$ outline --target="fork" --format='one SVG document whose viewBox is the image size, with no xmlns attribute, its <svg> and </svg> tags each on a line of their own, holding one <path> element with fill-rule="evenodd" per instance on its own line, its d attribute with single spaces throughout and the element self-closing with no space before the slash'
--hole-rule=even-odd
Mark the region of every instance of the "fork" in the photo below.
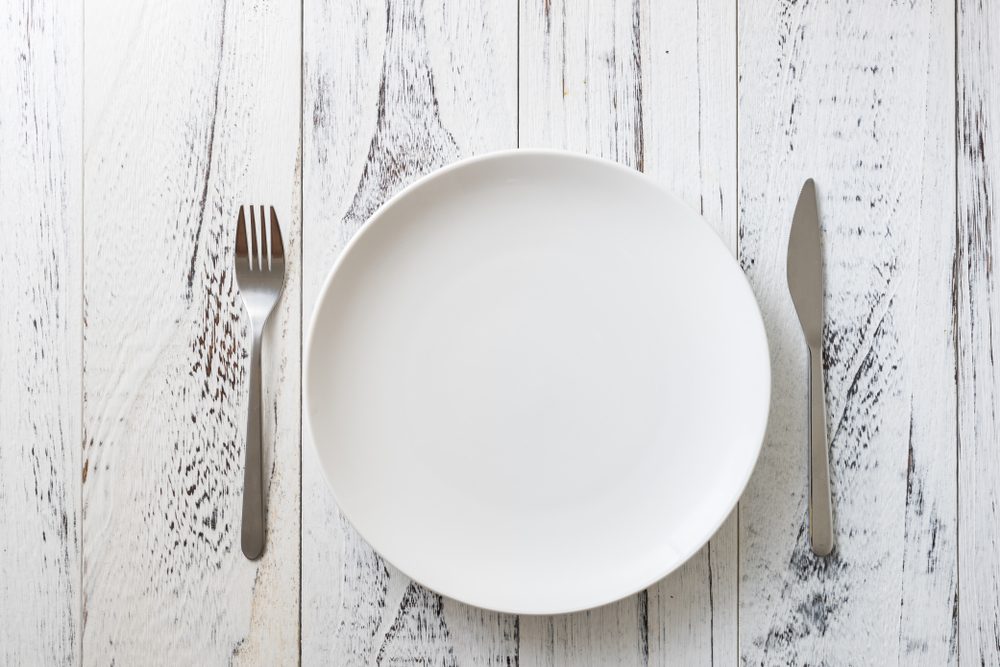
<svg viewBox="0 0 1000 667">
<path fill-rule="evenodd" d="M 256 560 L 263 553 L 265 542 L 265 517 L 263 497 L 263 473 L 261 423 L 261 344 L 265 324 L 282 291 L 284 279 L 284 253 L 280 228 L 274 208 L 270 207 L 270 234 L 266 229 L 264 206 L 259 207 L 259 226 L 254 206 L 244 207 L 249 209 L 249 249 L 245 210 L 241 205 L 237 222 L 235 264 L 237 285 L 252 322 L 252 344 L 250 360 L 250 380 L 245 462 L 241 541 L 242 551 L 249 560 Z"/>
</svg>

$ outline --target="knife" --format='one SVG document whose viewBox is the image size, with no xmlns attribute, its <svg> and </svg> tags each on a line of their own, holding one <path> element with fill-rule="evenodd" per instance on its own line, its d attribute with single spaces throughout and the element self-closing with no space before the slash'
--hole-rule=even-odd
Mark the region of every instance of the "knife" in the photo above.
<svg viewBox="0 0 1000 667">
<path fill-rule="evenodd" d="M 814 553 L 820 556 L 827 556 L 832 552 L 834 544 L 828 446 L 826 430 L 822 337 L 824 311 L 823 306 L 824 293 L 820 227 L 814 180 L 808 179 L 803 186 L 795 210 L 788 244 L 787 277 L 789 289 L 809 351 L 810 362 L 809 421 L 809 525 L 811 546 Z"/>
</svg>

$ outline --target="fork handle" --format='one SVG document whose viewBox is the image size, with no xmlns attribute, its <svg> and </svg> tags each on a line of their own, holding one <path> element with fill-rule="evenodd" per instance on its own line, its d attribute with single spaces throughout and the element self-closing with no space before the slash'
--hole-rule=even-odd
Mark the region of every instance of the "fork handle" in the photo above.
<svg viewBox="0 0 1000 667">
<path fill-rule="evenodd" d="M 248 415 L 247 419 L 241 540 L 242 551 L 249 560 L 256 560 L 262 555 L 265 543 L 265 523 L 263 497 L 263 475 L 261 419 L 261 353 L 262 327 L 255 322 L 253 326 L 253 337 L 250 361 L 250 378 Z"/>
<path fill-rule="evenodd" d="M 822 350 L 810 348 L 810 439 L 809 460 L 810 468 L 809 491 L 809 521 L 811 546 L 814 553 L 820 556 L 827 556 L 832 552 L 834 544 L 827 433 Z"/>
</svg>

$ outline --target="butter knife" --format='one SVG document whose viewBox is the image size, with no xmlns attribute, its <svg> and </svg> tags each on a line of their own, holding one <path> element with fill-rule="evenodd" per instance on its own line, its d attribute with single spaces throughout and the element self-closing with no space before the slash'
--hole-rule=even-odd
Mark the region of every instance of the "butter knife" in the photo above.
<svg viewBox="0 0 1000 667">
<path fill-rule="evenodd" d="M 824 293 L 821 236 L 815 186 L 813 179 L 808 179 L 803 186 L 795 210 L 788 244 L 787 275 L 789 289 L 809 351 L 810 362 L 809 421 L 809 525 L 811 548 L 818 556 L 827 556 L 832 552 L 834 545 L 824 387 L 822 338 L 824 312 L 823 305 Z"/>
</svg>

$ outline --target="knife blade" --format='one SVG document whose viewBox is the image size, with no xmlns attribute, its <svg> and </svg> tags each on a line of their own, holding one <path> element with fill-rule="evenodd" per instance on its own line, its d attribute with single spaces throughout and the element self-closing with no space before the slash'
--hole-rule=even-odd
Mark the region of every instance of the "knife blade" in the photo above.
<svg viewBox="0 0 1000 667">
<path fill-rule="evenodd" d="M 787 277 L 789 290 L 809 351 L 810 360 L 809 423 L 809 527 L 811 547 L 816 555 L 825 556 L 832 552 L 834 544 L 824 387 L 822 338 L 824 310 L 823 306 L 824 290 L 821 232 L 814 180 L 808 179 L 803 186 L 795 210 L 788 242 Z"/>
</svg>

